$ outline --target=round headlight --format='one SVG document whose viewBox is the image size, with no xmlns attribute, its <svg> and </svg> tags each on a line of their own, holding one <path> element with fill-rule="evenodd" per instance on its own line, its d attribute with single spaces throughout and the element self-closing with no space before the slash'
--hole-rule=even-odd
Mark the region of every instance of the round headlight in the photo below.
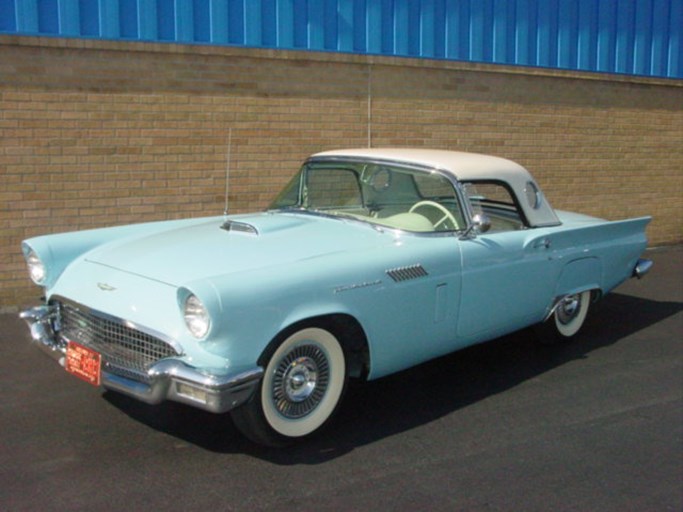
<svg viewBox="0 0 683 512">
<path fill-rule="evenodd" d="M 25 257 L 29 273 L 30 276 L 34 283 L 40 285 L 44 283 L 46 275 L 46 269 L 43 263 L 35 252 L 30 248 Z"/>
<path fill-rule="evenodd" d="M 190 295 L 185 299 L 183 313 L 185 322 L 188 329 L 195 338 L 202 338 L 208 333 L 210 326 L 210 317 L 207 310 L 199 299 L 194 295 Z"/>
</svg>

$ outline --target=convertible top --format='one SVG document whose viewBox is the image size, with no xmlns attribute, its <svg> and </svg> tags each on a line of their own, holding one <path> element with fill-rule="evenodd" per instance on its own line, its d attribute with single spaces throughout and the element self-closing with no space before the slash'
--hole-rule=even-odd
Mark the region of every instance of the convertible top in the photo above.
<svg viewBox="0 0 683 512">
<path fill-rule="evenodd" d="M 508 184 L 516 196 L 531 227 L 555 226 L 562 224 L 532 176 L 524 167 L 510 160 L 494 156 L 466 152 L 412 148 L 362 148 L 360 149 L 346 149 L 322 152 L 312 155 L 309 160 L 341 158 L 380 161 L 414 165 L 436 169 L 451 175 L 460 181 L 502 181 Z"/>
</svg>

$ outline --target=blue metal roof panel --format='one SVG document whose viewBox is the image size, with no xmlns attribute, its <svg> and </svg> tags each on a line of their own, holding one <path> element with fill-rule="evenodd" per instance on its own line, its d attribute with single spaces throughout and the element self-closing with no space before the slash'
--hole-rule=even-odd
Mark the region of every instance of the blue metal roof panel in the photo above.
<svg viewBox="0 0 683 512">
<path fill-rule="evenodd" d="M 683 57 L 681 35 L 683 28 L 683 0 L 184 0 L 0 0 L 0 33 L 30 35 L 226 45 L 443 59 L 670 78 L 683 78 Z"/>
</svg>

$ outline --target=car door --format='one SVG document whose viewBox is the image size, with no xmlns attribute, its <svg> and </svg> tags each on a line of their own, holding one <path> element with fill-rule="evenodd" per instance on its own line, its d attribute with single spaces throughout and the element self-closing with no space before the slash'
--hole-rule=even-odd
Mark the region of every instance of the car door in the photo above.
<svg viewBox="0 0 683 512">
<path fill-rule="evenodd" d="M 498 181 L 464 185 L 473 213 L 485 213 L 491 222 L 490 231 L 461 240 L 462 276 L 460 310 L 457 330 L 459 338 L 465 338 L 474 342 L 511 332 L 542 320 L 553 297 L 556 269 L 552 257 L 552 247 L 546 229 L 529 229 L 517 202 L 508 187 Z"/>
</svg>

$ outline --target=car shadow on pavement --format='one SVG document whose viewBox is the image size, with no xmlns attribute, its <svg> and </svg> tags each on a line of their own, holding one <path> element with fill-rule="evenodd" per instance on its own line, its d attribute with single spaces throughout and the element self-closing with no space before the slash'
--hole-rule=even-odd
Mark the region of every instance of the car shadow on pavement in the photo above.
<svg viewBox="0 0 683 512">
<path fill-rule="evenodd" d="M 528 329 L 479 345 L 465 349 L 387 377 L 350 388 L 340 409 L 328 427 L 312 438 L 284 449 L 271 449 L 257 446 L 242 437 L 231 422 L 229 414 L 217 415 L 169 402 L 154 407 L 112 392 L 105 393 L 105 399 L 130 417 L 150 427 L 215 453 L 243 453 L 280 465 L 319 464 L 338 457 L 359 447 L 424 425 L 496 394 L 503 392 L 566 363 L 587 357 L 594 350 L 612 345 L 683 310 L 683 303 L 656 301 L 615 293 L 609 295 L 594 307 L 579 338 L 571 343 L 549 346 L 540 345 L 533 329 Z"/>
</svg>

